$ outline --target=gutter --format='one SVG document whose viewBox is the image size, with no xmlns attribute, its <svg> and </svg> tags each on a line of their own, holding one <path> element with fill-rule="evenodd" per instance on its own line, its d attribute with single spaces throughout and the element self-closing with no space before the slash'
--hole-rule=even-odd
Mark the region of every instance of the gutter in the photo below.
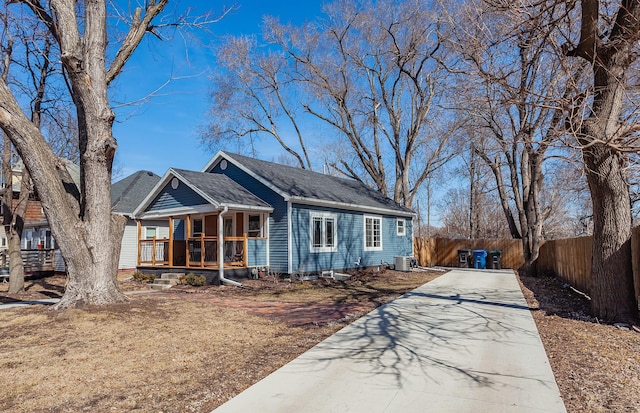
<svg viewBox="0 0 640 413">
<path fill-rule="evenodd" d="M 233 280 L 227 279 L 224 276 L 224 232 L 223 223 L 224 225 L 223 215 L 228 212 L 228 206 L 224 206 L 218 215 L 218 254 L 219 276 L 220 282 L 227 284 L 230 284 L 235 286 L 242 287 L 242 284 Z M 245 254 L 247 253 L 245 250 Z"/>
</svg>

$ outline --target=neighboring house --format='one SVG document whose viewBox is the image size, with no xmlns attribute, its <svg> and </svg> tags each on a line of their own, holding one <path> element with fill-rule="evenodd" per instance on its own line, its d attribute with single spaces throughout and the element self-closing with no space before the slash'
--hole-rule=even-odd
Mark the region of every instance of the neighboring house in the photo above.
<svg viewBox="0 0 640 413">
<path fill-rule="evenodd" d="M 112 211 L 128 218 L 123 235 L 119 263 L 119 270 L 135 270 L 138 258 L 137 254 L 138 250 L 138 238 L 143 239 L 166 238 L 169 236 L 168 225 L 167 221 L 144 221 L 141 225 L 141 232 L 139 235 L 137 222 L 133 218 L 133 212 L 160 180 L 159 176 L 149 171 L 137 171 L 131 175 L 113 184 L 111 193 L 112 203 Z"/>
<path fill-rule="evenodd" d="M 268 267 L 270 271 L 283 274 L 302 274 L 376 266 L 394 262 L 395 256 L 409 256 L 413 255 L 412 226 L 413 212 L 357 181 L 335 177 L 219 151 L 200 172 L 170 169 L 133 213 L 140 223 L 150 219 L 167 221 L 170 230 L 168 238 L 140 244 L 138 266 L 150 269 L 243 269 Z"/>
<path fill-rule="evenodd" d="M 56 271 L 64 272 L 65 268 L 63 259 L 57 247 L 40 201 L 35 194 L 31 194 L 27 202 L 27 206 L 24 221 L 24 225 L 21 240 L 21 250 L 49 249 L 55 249 L 54 260 L 54 267 Z M 12 185 L 11 183 L 13 208 L 15 207 L 18 200 L 21 188 L 23 166 L 23 162 L 19 162 L 12 168 Z M 79 186 L 80 176 L 80 167 L 67 159 L 63 159 L 66 168 L 74 182 Z M 8 247 L 8 243 L 6 233 L 3 225 L 0 225 L 0 251 L 5 251 Z"/>
</svg>

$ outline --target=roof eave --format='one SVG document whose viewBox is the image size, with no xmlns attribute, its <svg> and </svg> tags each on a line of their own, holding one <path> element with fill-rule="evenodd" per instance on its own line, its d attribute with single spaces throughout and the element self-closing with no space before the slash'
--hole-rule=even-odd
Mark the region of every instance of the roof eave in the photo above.
<svg viewBox="0 0 640 413">
<path fill-rule="evenodd" d="M 225 206 L 229 208 L 229 210 L 243 210 L 248 211 L 269 212 L 273 212 L 274 209 L 272 207 L 262 206 L 253 206 L 240 204 L 228 203 L 221 203 L 221 207 L 225 207 Z"/>
<path fill-rule="evenodd" d="M 156 219 L 190 215 L 199 214 L 203 214 L 217 211 L 220 209 L 210 204 L 205 204 L 201 205 L 186 207 L 178 207 L 155 211 L 150 211 L 140 214 L 135 217 L 138 219 Z"/>
<path fill-rule="evenodd" d="M 315 199 L 303 197 L 290 197 L 291 202 L 308 205 L 328 207 L 340 209 L 344 209 L 354 211 L 376 213 L 415 218 L 416 213 L 412 211 L 404 211 L 380 207 L 376 207 L 340 202 Z"/>
</svg>

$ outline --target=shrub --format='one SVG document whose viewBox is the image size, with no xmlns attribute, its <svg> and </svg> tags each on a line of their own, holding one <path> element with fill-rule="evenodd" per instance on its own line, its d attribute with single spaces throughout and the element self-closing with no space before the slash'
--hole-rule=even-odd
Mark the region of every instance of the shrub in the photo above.
<svg viewBox="0 0 640 413">
<path fill-rule="evenodd" d="M 148 274 L 140 272 L 141 271 L 137 271 L 133 273 L 132 277 L 134 280 L 148 283 L 152 283 L 156 278 L 156 276 L 152 274 Z"/>
<path fill-rule="evenodd" d="M 193 286 L 204 286 L 206 283 L 206 277 L 203 275 L 198 275 L 200 276 L 190 273 L 180 277 L 180 282 L 181 284 L 185 284 Z"/>
</svg>

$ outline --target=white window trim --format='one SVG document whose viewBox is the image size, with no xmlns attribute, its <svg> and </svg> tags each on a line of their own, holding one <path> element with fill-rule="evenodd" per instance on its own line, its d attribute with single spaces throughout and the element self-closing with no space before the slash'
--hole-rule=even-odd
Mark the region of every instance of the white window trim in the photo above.
<svg viewBox="0 0 640 413">
<path fill-rule="evenodd" d="M 159 227 L 154 225 L 150 225 L 148 226 L 144 226 L 143 235 L 144 239 L 147 240 L 154 239 L 152 238 L 148 238 L 147 235 L 147 229 L 152 228 L 156 229 L 155 230 L 156 235 L 156 239 L 158 239 L 159 231 Z"/>
<path fill-rule="evenodd" d="M 264 225 L 265 221 L 264 214 L 260 213 L 246 213 L 245 216 L 244 224 L 245 232 L 249 238 L 265 238 L 264 233 L 265 233 L 264 229 Z M 250 214 L 252 216 L 259 216 L 260 220 L 260 231 L 258 236 L 256 237 L 251 237 L 249 234 L 249 218 Z"/>
<path fill-rule="evenodd" d="M 382 227 L 383 223 L 382 216 L 372 215 L 363 215 L 363 237 L 364 251 L 383 251 L 383 229 Z M 366 225 L 367 219 L 378 220 L 380 223 L 380 246 L 367 247 L 367 234 Z"/>
<path fill-rule="evenodd" d="M 406 236 L 406 220 L 403 218 L 397 218 L 396 221 L 396 228 L 397 236 Z M 401 225 L 399 224 L 402 223 Z"/>
<path fill-rule="evenodd" d="M 310 248 L 310 252 L 314 253 L 327 252 L 337 252 L 338 242 L 337 227 L 338 223 L 337 214 L 333 213 L 325 212 L 311 212 L 309 220 L 309 232 Z M 322 218 L 321 237 L 324 245 L 326 237 L 326 219 L 328 218 L 333 219 L 334 225 L 334 241 L 333 246 L 329 246 L 323 245 L 322 247 L 314 247 L 313 230 L 314 226 L 313 225 L 314 218 Z"/>
</svg>

